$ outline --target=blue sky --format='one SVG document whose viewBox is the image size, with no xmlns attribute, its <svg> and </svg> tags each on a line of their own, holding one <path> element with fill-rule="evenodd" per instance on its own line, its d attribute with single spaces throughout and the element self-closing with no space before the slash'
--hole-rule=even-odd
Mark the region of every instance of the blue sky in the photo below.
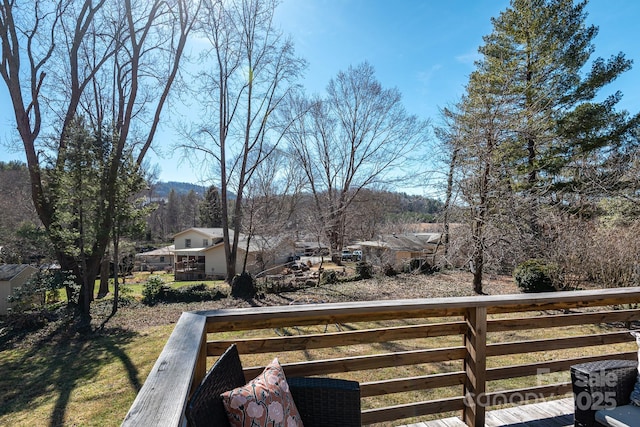
<svg viewBox="0 0 640 427">
<path fill-rule="evenodd" d="M 329 80 L 342 70 L 365 61 L 374 66 L 378 79 L 384 87 L 397 87 L 403 95 L 403 101 L 408 112 L 438 122 L 438 109 L 455 102 L 462 94 L 483 37 L 492 31 L 490 19 L 508 7 L 509 0 L 283 0 L 276 13 L 276 24 L 293 38 L 297 53 L 308 61 L 308 67 L 303 84 L 308 92 L 322 94 Z M 640 27 L 636 24 L 640 16 L 640 2 L 636 0 L 591 0 L 587 6 L 588 16 L 587 23 L 599 26 L 599 33 L 594 42 L 596 49 L 595 56 L 607 58 L 621 51 L 634 62 L 634 68 L 606 88 L 606 95 L 620 89 L 625 96 L 619 106 L 633 113 L 640 111 Z M 0 81 L 0 160 L 24 159 L 23 153 L 13 151 L 5 145 L 13 134 L 11 107 L 4 83 Z M 172 159 L 169 153 L 164 159 L 156 157 L 149 159 L 160 166 L 160 180 L 167 181 L 200 182 L 203 178 L 184 161 L 178 166 L 179 159 L 177 153 Z M 166 126 L 155 142 L 162 151 L 169 152 L 169 147 L 177 136 Z"/>
</svg>

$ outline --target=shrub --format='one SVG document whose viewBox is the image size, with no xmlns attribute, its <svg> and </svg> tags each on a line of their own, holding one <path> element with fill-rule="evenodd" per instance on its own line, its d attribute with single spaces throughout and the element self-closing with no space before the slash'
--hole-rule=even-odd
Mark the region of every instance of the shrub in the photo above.
<svg viewBox="0 0 640 427">
<path fill-rule="evenodd" d="M 257 290 L 255 282 L 252 276 L 248 272 L 244 272 L 237 275 L 232 279 L 231 288 L 231 295 L 235 297 L 240 298 L 247 299 L 255 297 Z"/>
<path fill-rule="evenodd" d="M 217 300 L 227 296 L 224 293 L 217 289 L 209 288 L 205 283 L 182 287 L 175 289 L 170 288 L 165 291 L 165 302 L 195 302 Z"/>
<path fill-rule="evenodd" d="M 533 293 L 555 291 L 553 284 L 552 278 L 555 267 L 551 264 L 547 264 L 544 260 L 536 259 L 530 259 L 517 266 L 513 273 L 515 281 L 520 290 L 526 293 Z"/>
<path fill-rule="evenodd" d="M 333 270 L 327 270 L 321 273 L 321 284 L 334 284 L 338 282 L 338 277 L 335 271 Z"/>
<path fill-rule="evenodd" d="M 398 271 L 395 268 L 391 263 L 387 263 L 382 267 L 383 273 L 384 275 L 388 277 L 392 277 L 398 275 Z"/>
<path fill-rule="evenodd" d="M 160 277 L 156 276 L 149 276 L 146 282 L 143 286 L 142 293 L 143 297 L 142 302 L 147 305 L 154 305 L 157 303 L 165 300 L 165 296 L 169 288 Z"/>
<path fill-rule="evenodd" d="M 170 303 L 185 302 L 195 302 L 217 300 L 228 296 L 218 289 L 209 287 L 204 283 L 186 286 L 174 289 L 164 284 L 163 280 L 156 276 L 150 276 L 142 289 L 143 298 L 142 303 L 149 305 L 153 305 L 160 302 Z"/>
<path fill-rule="evenodd" d="M 135 299 L 133 295 L 133 289 L 129 286 L 123 283 L 119 285 L 119 304 L 125 306 L 130 305 L 134 303 Z"/>
<path fill-rule="evenodd" d="M 362 261 L 361 261 L 356 264 L 355 270 L 357 275 L 361 279 L 369 279 L 373 277 L 373 267 L 372 265 Z"/>
</svg>

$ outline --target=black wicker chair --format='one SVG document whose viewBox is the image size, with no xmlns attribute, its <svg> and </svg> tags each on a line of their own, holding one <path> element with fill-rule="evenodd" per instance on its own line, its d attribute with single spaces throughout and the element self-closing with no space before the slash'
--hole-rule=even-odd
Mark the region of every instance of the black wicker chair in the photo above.
<svg viewBox="0 0 640 427">
<path fill-rule="evenodd" d="M 636 413 L 640 413 L 640 408 L 629 405 L 631 392 L 634 387 L 638 374 L 638 362 L 630 360 L 603 360 L 571 366 L 571 375 L 575 407 L 575 427 L 593 427 L 613 425 L 621 425 L 640 426 L 640 419 Z M 606 419 L 616 418 L 615 424 L 609 424 Z M 627 420 L 632 420 L 632 424 L 628 424 Z"/>
<path fill-rule="evenodd" d="M 356 426 L 361 426 L 360 389 L 357 382 L 330 378 L 298 377 L 286 378 L 292 395 L 305 427 Z M 236 346 L 232 345 L 214 364 L 190 399 L 187 406 L 186 415 L 189 426 L 197 427 L 204 426 L 229 426 L 229 424 L 220 395 L 221 393 L 246 384 L 239 355 Z"/>
</svg>

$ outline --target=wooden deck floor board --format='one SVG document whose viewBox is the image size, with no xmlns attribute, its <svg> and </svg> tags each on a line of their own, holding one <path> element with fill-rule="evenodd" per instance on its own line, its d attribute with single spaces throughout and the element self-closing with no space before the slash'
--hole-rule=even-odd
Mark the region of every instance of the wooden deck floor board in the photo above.
<svg viewBox="0 0 640 427">
<path fill-rule="evenodd" d="M 485 427 L 573 427 L 574 423 L 573 410 L 573 398 L 566 398 L 552 401 L 518 406 L 508 408 L 495 410 L 487 412 L 485 420 Z M 412 427 L 462 427 L 467 426 L 458 417 L 418 423 L 409 425 Z"/>
</svg>

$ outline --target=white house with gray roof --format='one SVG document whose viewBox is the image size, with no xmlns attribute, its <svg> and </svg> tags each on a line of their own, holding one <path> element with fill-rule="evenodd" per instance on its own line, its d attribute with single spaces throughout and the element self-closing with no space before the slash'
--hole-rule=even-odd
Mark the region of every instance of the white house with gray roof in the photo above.
<svg viewBox="0 0 640 427">
<path fill-rule="evenodd" d="M 193 227 L 174 234 L 175 280 L 182 280 L 225 279 L 227 272 L 224 245 L 224 239 L 222 228 L 199 228 Z M 238 256 L 236 262 L 236 271 L 240 273 L 246 255 L 248 272 L 255 274 L 271 266 L 286 262 L 288 256 L 293 254 L 294 247 L 280 240 L 253 235 L 250 239 L 241 233 L 238 248 Z M 234 234 L 230 229 L 230 239 Z"/>
</svg>

